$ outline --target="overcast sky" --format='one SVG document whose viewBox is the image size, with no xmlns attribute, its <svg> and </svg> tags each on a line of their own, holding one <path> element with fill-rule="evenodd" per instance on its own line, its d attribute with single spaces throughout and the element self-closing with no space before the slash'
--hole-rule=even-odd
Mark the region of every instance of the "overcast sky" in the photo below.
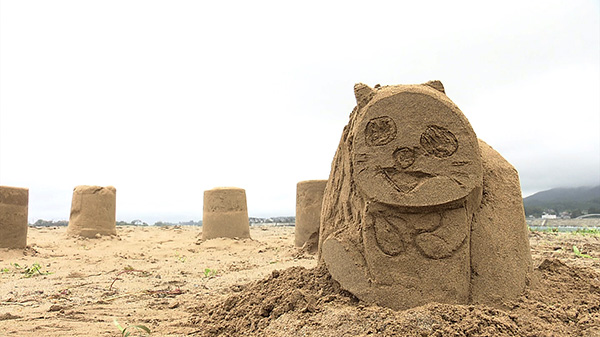
<svg viewBox="0 0 600 337">
<path fill-rule="evenodd" d="M 519 172 L 524 196 L 549 188 L 600 184 L 600 30 L 598 1 L 300 1 L 296 2 L 276 1 L 0 1 L 0 185 L 30 188 L 29 217 L 32 222 L 38 219 L 68 219 L 73 188 L 78 185 L 114 185 L 117 189 L 117 220 L 181 221 L 202 219 L 203 191 L 222 185 L 246 188 L 250 216 L 294 215 L 297 181 L 328 178 L 331 162 L 344 126 L 355 103 L 352 86 L 358 81 L 371 85 L 413 84 L 438 79 L 444 83 L 448 97 L 460 107 L 478 135 L 511 162 Z"/>
</svg>

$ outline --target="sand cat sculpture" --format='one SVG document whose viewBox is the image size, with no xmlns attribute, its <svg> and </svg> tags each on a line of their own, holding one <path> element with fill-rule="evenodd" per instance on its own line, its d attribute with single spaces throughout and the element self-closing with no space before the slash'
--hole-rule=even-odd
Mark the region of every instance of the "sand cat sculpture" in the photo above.
<svg viewBox="0 0 600 337">
<path fill-rule="evenodd" d="M 433 81 L 420 85 L 377 86 L 373 89 L 363 84 L 354 85 L 357 105 L 351 114 L 332 164 L 332 168 L 325 192 L 321 220 L 319 255 L 334 279 L 361 300 L 397 309 L 405 309 L 430 302 L 459 303 L 496 303 L 519 296 L 528 281 L 531 268 L 531 259 L 517 171 L 488 145 L 478 140 L 466 117 L 446 95 L 441 81 Z"/>
</svg>

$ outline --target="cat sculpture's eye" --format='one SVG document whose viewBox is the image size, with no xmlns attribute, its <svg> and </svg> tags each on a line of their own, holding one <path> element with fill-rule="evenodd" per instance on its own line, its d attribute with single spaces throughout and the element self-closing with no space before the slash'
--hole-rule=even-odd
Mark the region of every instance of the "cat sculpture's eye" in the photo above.
<svg viewBox="0 0 600 337">
<path fill-rule="evenodd" d="M 458 148 L 458 141 L 455 135 L 447 129 L 443 127 L 435 125 L 431 125 L 423 132 L 420 138 L 420 144 L 426 152 L 439 158 L 445 158 L 454 154 Z"/>
<path fill-rule="evenodd" d="M 366 139 L 366 143 L 371 146 L 379 146 L 388 144 L 396 138 L 396 134 L 397 130 L 395 122 L 389 117 L 384 116 L 373 119 L 367 123 L 365 131 Z"/>
</svg>

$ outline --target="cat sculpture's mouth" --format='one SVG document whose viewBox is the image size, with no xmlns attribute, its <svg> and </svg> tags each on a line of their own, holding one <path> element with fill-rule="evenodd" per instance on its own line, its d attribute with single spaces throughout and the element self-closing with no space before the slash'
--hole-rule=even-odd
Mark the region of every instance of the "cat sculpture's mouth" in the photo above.
<svg viewBox="0 0 600 337">
<path fill-rule="evenodd" d="M 456 202 L 466 197 L 474 189 L 465 184 L 462 178 L 441 172 L 416 169 L 412 170 L 408 170 L 393 166 L 382 167 L 377 165 L 372 170 L 367 179 L 358 179 L 365 194 L 374 198 L 373 199 L 386 204 L 405 207 L 418 207 L 440 205 Z"/>
<path fill-rule="evenodd" d="M 381 173 L 386 180 L 398 191 L 405 194 L 411 192 L 424 183 L 428 179 L 435 177 L 436 176 L 429 173 L 418 171 L 401 171 L 394 167 L 388 167 L 386 168 L 381 168 Z"/>
</svg>

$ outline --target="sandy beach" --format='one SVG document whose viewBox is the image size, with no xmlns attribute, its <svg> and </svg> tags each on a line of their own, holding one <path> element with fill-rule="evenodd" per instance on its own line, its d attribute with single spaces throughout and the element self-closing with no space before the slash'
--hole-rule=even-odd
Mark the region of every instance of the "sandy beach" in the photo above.
<svg viewBox="0 0 600 337">
<path fill-rule="evenodd" d="M 157 227 L 117 227 L 118 236 L 105 236 L 93 240 L 66 236 L 66 227 L 30 227 L 28 235 L 28 247 L 23 250 L 0 249 L 0 336 L 121 336 L 115 321 L 136 335 L 144 335 L 143 331 L 135 329 L 132 325 L 143 325 L 150 329 L 152 336 L 381 336 L 405 335 L 416 336 L 600 336 L 600 235 L 532 232 L 530 238 L 535 270 L 534 279 L 521 297 L 498 308 L 481 305 L 454 305 L 434 303 L 403 311 L 397 311 L 364 304 L 340 288 L 317 264 L 316 257 L 294 247 L 294 226 L 251 226 L 251 239 L 215 239 L 201 242 L 201 227 L 181 226 Z M 580 251 L 579 257 L 573 250 L 574 245 Z"/>
</svg>

